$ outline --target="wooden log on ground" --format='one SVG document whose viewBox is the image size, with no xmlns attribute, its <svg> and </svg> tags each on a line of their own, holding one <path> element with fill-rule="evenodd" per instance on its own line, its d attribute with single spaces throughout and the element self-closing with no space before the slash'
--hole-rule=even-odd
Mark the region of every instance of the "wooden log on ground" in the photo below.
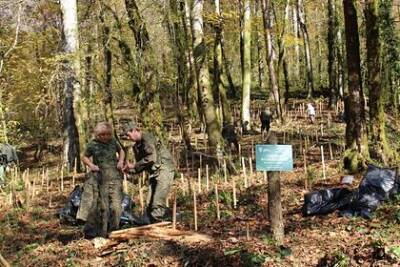
<svg viewBox="0 0 400 267">
<path fill-rule="evenodd" d="M 133 239 L 162 240 L 182 242 L 186 243 L 209 242 L 213 239 L 208 235 L 196 233 L 191 231 L 183 231 L 175 229 L 170 228 L 170 222 L 162 222 L 158 223 L 139 227 L 132 228 L 116 231 L 110 232 L 109 238 L 113 240 L 123 241 Z"/>
</svg>

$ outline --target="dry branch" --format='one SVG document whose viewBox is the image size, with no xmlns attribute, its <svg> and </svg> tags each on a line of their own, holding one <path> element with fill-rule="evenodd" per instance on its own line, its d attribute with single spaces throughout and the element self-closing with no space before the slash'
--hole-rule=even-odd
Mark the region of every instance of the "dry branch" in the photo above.
<svg viewBox="0 0 400 267">
<path fill-rule="evenodd" d="M 183 231 L 175 229 L 169 228 L 170 222 L 164 222 L 140 227 L 126 229 L 113 232 L 109 235 L 110 239 L 122 241 L 126 240 L 135 239 L 142 239 L 155 240 L 159 239 L 164 240 L 190 243 L 203 242 L 209 242 L 213 239 L 211 237 L 203 234 L 199 234 L 191 231 Z"/>
</svg>

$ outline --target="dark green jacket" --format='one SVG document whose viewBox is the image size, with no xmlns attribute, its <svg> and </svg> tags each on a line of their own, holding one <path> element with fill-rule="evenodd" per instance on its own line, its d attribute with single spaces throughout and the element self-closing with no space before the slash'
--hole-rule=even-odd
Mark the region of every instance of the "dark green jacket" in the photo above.
<svg viewBox="0 0 400 267">
<path fill-rule="evenodd" d="M 174 166 L 171 154 L 163 145 L 161 141 L 152 134 L 150 133 L 143 133 L 141 141 L 133 145 L 133 151 L 136 161 L 135 167 L 132 171 L 133 173 L 137 173 L 145 171 L 152 173 L 160 169 L 169 169 L 173 170 Z"/>
</svg>

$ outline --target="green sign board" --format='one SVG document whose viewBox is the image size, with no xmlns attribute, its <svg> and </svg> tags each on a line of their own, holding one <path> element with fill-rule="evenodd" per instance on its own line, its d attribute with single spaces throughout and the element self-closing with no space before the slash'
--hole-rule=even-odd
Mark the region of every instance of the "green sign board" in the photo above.
<svg viewBox="0 0 400 267">
<path fill-rule="evenodd" d="M 256 171 L 293 171 L 293 165 L 292 146 L 290 145 L 256 145 Z"/>
</svg>

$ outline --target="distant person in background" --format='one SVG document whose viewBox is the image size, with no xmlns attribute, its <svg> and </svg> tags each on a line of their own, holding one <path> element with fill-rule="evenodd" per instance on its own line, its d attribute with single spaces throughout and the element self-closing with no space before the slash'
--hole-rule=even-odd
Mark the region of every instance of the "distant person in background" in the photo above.
<svg viewBox="0 0 400 267">
<path fill-rule="evenodd" d="M 306 111 L 308 115 L 308 117 L 311 123 L 314 123 L 315 122 L 315 118 L 316 112 L 315 114 L 315 109 L 311 103 L 309 103 L 308 102 Z"/>
<path fill-rule="evenodd" d="M 226 147 L 231 151 L 232 149 L 232 145 L 237 153 L 239 150 L 239 146 L 238 137 L 234 125 L 230 124 L 224 122 L 224 124 L 222 130 L 222 136 L 225 142 Z"/>
<path fill-rule="evenodd" d="M 259 118 L 260 116 L 261 126 L 261 131 L 263 137 L 264 135 L 264 134 L 269 132 L 270 128 L 270 126 L 272 119 L 272 114 L 269 107 L 268 107 L 261 111 Z"/>
</svg>

